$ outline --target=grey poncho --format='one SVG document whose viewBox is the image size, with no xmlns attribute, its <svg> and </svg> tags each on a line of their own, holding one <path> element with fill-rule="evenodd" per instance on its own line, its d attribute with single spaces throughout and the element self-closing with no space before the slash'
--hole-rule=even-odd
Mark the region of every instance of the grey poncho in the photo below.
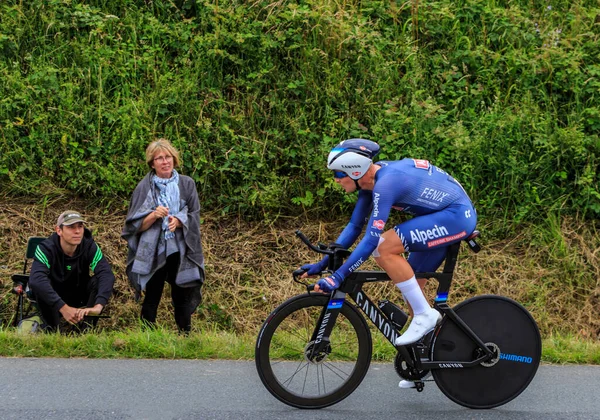
<svg viewBox="0 0 600 420">
<path fill-rule="evenodd" d="M 158 221 L 145 231 L 139 232 L 142 222 L 158 205 L 157 196 L 158 192 L 152 181 L 153 171 L 150 171 L 137 186 L 132 196 L 121 237 L 127 240 L 128 250 L 126 273 L 132 286 L 139 292 L 145 289 L 146 284 L 157 270 L 165 265 L 167 256 L 165 240 L 162 231 L 162 223 Z M 176 237 L 168 240 L 176 241 L 180 254 L 180 263 L 176 281 L 177 285 L 183 287 L 192 287 L 200 285 L 204 280 L 204 259 L 201 242 L 200 223 L 200 205 L 194 181 L 188 176 L 180 175 L 178 184 L 180 192 L 180 209 L 178 213 L 173 215 L 182 222 L 183 228 L 175 231 Z"/>
</svg>

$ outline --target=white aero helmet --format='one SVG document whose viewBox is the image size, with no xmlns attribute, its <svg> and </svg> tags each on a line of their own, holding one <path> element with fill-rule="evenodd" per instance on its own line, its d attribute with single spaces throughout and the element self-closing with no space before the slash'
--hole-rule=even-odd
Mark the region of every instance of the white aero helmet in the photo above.
<svg viewBox="0 0 600 420">
<path fill-rule="evenodd" d="M 379 145 L 373 141 L 362 139 L 349 139 L 343 141 L 334 147 L 329 153 L 327 163 L 327 168 L 334 171 L 344 173 L 352 179 L 356 181 L 363 177 L 369 168 L 374 157 L 379 153 L 380 149 Z"/>
</svg>

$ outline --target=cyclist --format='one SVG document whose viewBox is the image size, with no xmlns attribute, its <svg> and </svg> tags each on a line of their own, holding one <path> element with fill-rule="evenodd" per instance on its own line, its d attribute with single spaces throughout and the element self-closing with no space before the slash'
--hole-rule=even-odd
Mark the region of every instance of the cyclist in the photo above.
<svg viewBox="0 0 600 420">
<path fill-rule="evenodd" d="M 338 243 L 347 249 L 355 242 L 368 218 L 365 235 L 343 265 L 330 276 L 320 279 L 315 286 L 315 291 L 330 292 L 338 288 L 341 282 L 372 255 L 380 267 L 385 270 L 411 308 L 412 320 L 406 331 L 394 341 L 396 345 L 404 345 L 416 342 L 434 328 L 441 318 L 440 314 L 430 306 L 422 291 L 427 279 L 416 279 L 414 273 L 434 271 L 441 265 L 448 251 L 448 246 L 464 239 L 474 231 L 477 219 L 476 212 L 467 194 L 460 184 L 450 175 L 426 160 L 406 158 L 398 161 L 380 161 L 373 164 L 373 159 L 381 150 L 377 143 L 363 139 L 350 139 L 341 142 L 332 149 L 328 156 L 327 167 L 332 170 L 336 182 L 342 186 L 347 193 L 358 191 L 358 199 L 350 220 L 337 239 Z M 392 208 L 415 216 L 384 232 L 385 225 Z M 328 260 L 328 255 L 318 263 L 303 265 L 304 277 L 320 274 L 327 266 Z M 410 253 L 407 259 L 402 256 L 406 252 Z"/>
</svg>

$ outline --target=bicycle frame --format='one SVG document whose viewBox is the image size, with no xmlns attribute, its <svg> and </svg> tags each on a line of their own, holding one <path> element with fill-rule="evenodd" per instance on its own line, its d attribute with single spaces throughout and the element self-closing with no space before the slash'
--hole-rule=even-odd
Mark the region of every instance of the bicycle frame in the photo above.
<svg viewBox="0 0 600 420">
<path fill-rule="evenodd" d="M 384 271 L 356 271 L 343 282 L 339 289 L 333 292 L 327 305 L 322 312 L 318 321 L 311 340 L 314 344 L 311 356 L 315 355 L 328 346 L 329 342 L 328 338 L 335 324 L 335 320 L 340 312 L 347 295 L 349 295 L 363 313 L 387 339 L 393 345 L 399 333 L 391 323 L 387 317 L 362 289 L 363 284 L 390 280 L 389 276 Z M 438 281 L 438 286 L 434 306 L 438 310 L 445 315 L 476 343 L 482 355 L 469 362 L 461 361 L 422 361 L 417 355 L 414 344 L 403 346 L 395 346 L 410 366 L 420 370 L 425 370 L 445 368 L 467 368 L 478 365 L 492 358 L 494 354 L 485 344 L 453 310 L 447 303 L 448 294 L 451 285 L 460 247 L 460 242 L 450 246 L 442 272 L 434 272 L 414 273 L 417 278 L 432 278 Z M 343 256 L 337 254 L 346 250 L 334 249 L 334 258 L 335 264 L 339 264 Z"/>
</svg>

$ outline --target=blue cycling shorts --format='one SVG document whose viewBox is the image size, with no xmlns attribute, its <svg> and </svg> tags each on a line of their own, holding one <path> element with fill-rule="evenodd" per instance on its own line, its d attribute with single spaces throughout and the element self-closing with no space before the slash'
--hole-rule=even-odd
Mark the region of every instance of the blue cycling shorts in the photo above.
<svg viewBox="0 0 600 420">
<path fill-rule="evenodd" d="M 475 229 L 477 221 L 477 214 L 472 205 L 456 204 L 434 213 L 415 217 L 394 227 L 396 233 L 402 241 L 405 251 L 409 253 L 408 261 L 415 272 L 435 271 L 445 259 L 449 246 L 467 238 Z"/>
</svg>

